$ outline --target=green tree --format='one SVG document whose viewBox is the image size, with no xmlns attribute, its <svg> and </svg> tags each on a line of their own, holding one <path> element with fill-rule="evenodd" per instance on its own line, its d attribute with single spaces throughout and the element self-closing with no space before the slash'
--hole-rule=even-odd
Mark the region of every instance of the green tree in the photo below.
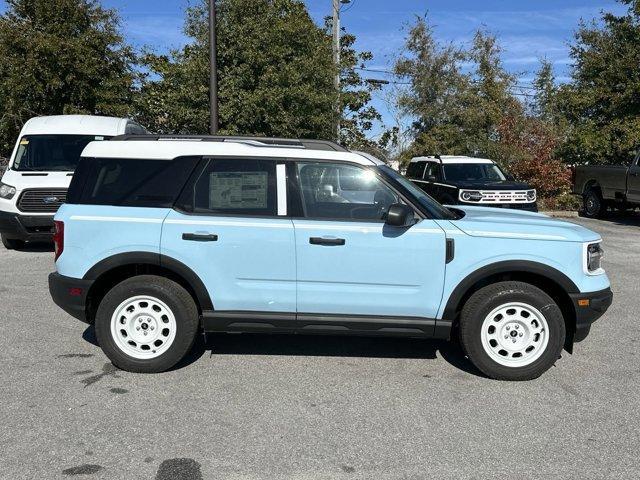
<svg viewBox="0 0 640 480">
<path fill-rule="evenodd" d="M 32 116 L 71 113 L 107 114 L 123 116 L 128 114 L 133 89 L 134 75 L 132 68 L 134 56 L 120 34 L 118 17 L 113 10 L 105 10 L 92 0 L 7 0 L 7 10 L 0 18 L 0 126 L 0 152 L 9 152 L 23 123 Z"/>
<path fill-rule="evenodd" d="M 326 28 L 315 25 L 304 4 L 298 0 L 218 0 L 217 5 L 217 29 L 220 132 L 224 134 L 251 134 L 271 136 L 334 138 L 336 94 L 333 84 L 334 68 L 331 51 L 331 39 Z M 187 9 L 185 33 L 191 39 L 186 46 L 167 55 L 147 52 L 142 61 L 148 71 L 136 105 L 142 123 L 159 132 L 204 134 L 208 132 L 209 100 L 207 10 L 204 1 Z M 341 74 L 343 87 L 340 97 L 342 108 L 342 125 L 341 140 L 351 145 L 366 141 L 365 132 L 371 128 L 371 122 L 380 116 L 370 105 L 370 92 L 355 68 L 370 59 L 370 53 L 357 53 L 352 47 L 356 38 L 346 33 L 343 37 Z"/>
<path fill-rule="evenodd" d="M 616 163 L 629 160 L 640 141 L 640 2 L 636 0 L 619 0 L 629 6 L 627 13 L 620 16 L 604 12 L 601 22 L 581 23 L 570 51 L 574 64 L 571 82 L 559 88 L 557 103 L 560 114 L 567 123 L 567 137 L 560 147 L 560 154 L 566 163 Z"/>
<path fill-rule="evenodd" d="M 410 87 L 398 97 L 398 106 L 410 117 L 414 119 L 412 126 L 415 139 L 412 147 L 407 150 L 406 156 L 433 154 L 465 154 L 495 158 L 501 151 L 497 146 L 498 138 L 498 127 L 505 115 L 522 114 L 522 106 L 510 92 L 516 79 L 505 71 L 500 59 L 500 48 L 495 36 L 481 30 L 476 33 L 470 47 L 465 49 L 447 45 L 440 45 L 435 38 L 433 30 L 425 18 L 420 17 L 410 30 L 406 41 L 405 52 L 395 64 L 395 72 L 409 81 Z M 465 71 L 461 68 L 463 63 L 471 67 Z"/>
</svg>

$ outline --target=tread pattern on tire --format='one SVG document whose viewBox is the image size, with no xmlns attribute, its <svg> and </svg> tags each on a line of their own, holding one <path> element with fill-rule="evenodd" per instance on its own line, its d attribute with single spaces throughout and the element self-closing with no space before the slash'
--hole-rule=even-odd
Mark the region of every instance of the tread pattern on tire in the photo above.
<svg viewBox="0 0 640 480">
<path fill-rule="evenodd" d="M 466 355 L 473 364 L 483 373 L 491 378 L 499 380 L 530 380 L 538 377 L 552 366 L 559 357 L 564 344 L 565 336 L 565 323 L 560 309 L 550 296 L 539 288 L 527 283 L 518 281 L 503 281 L 486 286 L 478 290 L 467 300 L 461 312 L 459 330 L 460 342 Z M 500 297 L 504 297 L 504 301 L 513 300 L 519 296 L 521 301 L 530 302 L 545 315 L 549 328 L 549 342 L 544 354 L 532 364 L 522 367 L 509 367 L 498 364 L 487 355 L 482 346 L 479 332 L 485 317 L 483 312 L 489 313 L 492 308 L 498 305 Z"/>
<path fill-rule="evenodd" d="M 152 275 L 139 275 L 125 280 L 113 287 L 103 298 L 98 308 L 95 325 L 98 342 L 105 353 L 116 367 L 127 371 L 139 373 L 157 373 L 165 371 L 176 365 L 191 349 L 195 340 L 199 324 L 198 310 L 192 296 L 181 286 L 168 278 Z M 124 300 L 141 293 L 163 296 L 162 300 L 170 304 L 178 326 L 178 332 L 174 342 L 168 350 L 158 357 L 153 359 L 136 359 L 128 356 L 117 347 L 111 338 L 110 325 L 111 317 L 116 306 Z"/>
</svg>

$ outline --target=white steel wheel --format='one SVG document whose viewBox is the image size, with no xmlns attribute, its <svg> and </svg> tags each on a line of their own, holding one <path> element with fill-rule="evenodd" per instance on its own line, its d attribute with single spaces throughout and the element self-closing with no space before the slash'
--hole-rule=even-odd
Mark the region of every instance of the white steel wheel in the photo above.
<svg viewBox="0 0 640 480">
<path fill-rule="evenodd" d="M 110 321 L 110 329 L 112 338 L 116 346 L 127 355 L 136 359 L 150 359 L 157 358 L 170 348 L 176 337 L 177 326 L 175 316 L 169 307 L 162 301 L 152 296 L 140 295 L 125 300 L 115 309 Z"/>
<path fill-rule="evenodd" d="M 499 306 L 493 310 L 485 317 L 481 329 L 481 341 L 483 349 L 492 360 L 501 365 L 515 368 L 529 365 L 536 361 L 546 350 L 549 340 L 549 326 L 543 314 L 537 309 L 529 304 L 518 302 L 511 302 Z"/>
</svg>

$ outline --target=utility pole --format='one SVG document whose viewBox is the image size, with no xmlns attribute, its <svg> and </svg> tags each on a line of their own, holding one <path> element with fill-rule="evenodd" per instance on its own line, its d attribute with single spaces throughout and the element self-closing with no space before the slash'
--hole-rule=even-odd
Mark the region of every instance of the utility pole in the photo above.
<svg viewBox="0 0 640 480">
<path fill-rule="evenodd" d="M 332 22 L 333 50 L 333 59 L 335 70 L 334 87 L 336 94 L 335 119 L 336 125 L 336 141 L 339 141 L 340 133 L 340 119 L 341 115 L 340 108 L 340 8 L 341 0 L 332 0 L 333 12 Z"/>
<path fill-rule="evenodd" d="M 210 68 L 210 133 L 215 136 L 218 132 L 219 125 L 218 114 L 218 93 L 217 70 L 216 24 L 215 0 L 209 0 L 209 46 Z"/>
</svg>

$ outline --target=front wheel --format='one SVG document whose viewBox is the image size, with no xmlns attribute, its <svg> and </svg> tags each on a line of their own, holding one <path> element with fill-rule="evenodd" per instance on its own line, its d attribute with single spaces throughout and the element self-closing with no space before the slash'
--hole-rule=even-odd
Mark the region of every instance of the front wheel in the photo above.
<svg viewBox="0 0 640 480">
<path fill-rule="evenodd" d="M 96 314 L 95 326 L 97 339 L 102 349 L 115 366 L 126 371 L 145 373 L 155 373 L 168 370 L 180 361 L 190 350 L 194 342 L 199 323 L 198 310 L 192 297 L 183 287 L 167 278 L 149 275 L 141 275 L 126 280 L 113 287 L 101 301 Z"/>
<path fill-rule="evenodd" d="M 502 380 L 530 380 L 538 377 L 552 366 L 559 357 L 565 341 L 565 324 L 561 311 L 552 298 L 535 286 L 523 282 L 509 281 L 494 284 L 484 287 L 473 294 L 463 307 L 460 318 L 460 336 L 462 345 L 468 357 L 477 368 L 491 378 Z"/>
</svg>

